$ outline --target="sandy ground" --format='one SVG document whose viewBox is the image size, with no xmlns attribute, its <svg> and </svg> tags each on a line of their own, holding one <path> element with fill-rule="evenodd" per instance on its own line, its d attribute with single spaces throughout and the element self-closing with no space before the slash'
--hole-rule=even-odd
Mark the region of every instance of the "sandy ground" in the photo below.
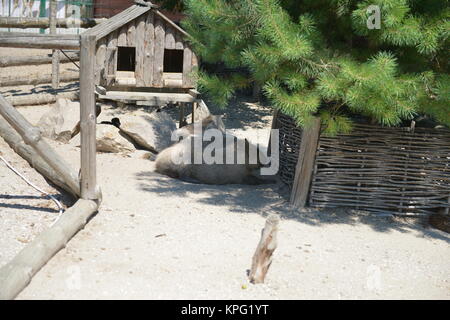
<svg viewBox="0 0 450 320">
<path fill-rule="evenodd" d="M 319 211 L 312 209 L 297 211 L 291 209 L 286 200 L 286 189 L 279 185 L 247 186 L 236 185 L 214 186 L 185 183 L 154 173 L 154 162 L 134 156 L 98 154 L 99 183 L 103 192 L 103 202 L 98 214 L 46 265 L 39 272 L 17 299 L 341 299 L 450 299 L 450 235 L 428 227 L 418 220 L 380 217 L 344 209 Z M 58 216 L 54 204 L 28 186 L 0 162 L 0 265 L 4 264 Z M 278 247 L 264 285 L 249 285 L 246 274 L 268 213 L 278 213 L 281 217 Z M 231 108 L 226 110 L 224 118 L 227 128 L 237 135 L 249 137 L 253 141 L 267 141 L 271 115 L 270 109 L 236 100 Z M 53 194 L 62 196 L 10 149 L 0 137 L 0 150 L 5 158 L 34 182 Z M 50 142 L 60 154 L 78 170 L 79 166 L 79 147 L 54 142 Z M 18 108 L 32 123 L 36 123 L 49 106 Z"/>
</svg>

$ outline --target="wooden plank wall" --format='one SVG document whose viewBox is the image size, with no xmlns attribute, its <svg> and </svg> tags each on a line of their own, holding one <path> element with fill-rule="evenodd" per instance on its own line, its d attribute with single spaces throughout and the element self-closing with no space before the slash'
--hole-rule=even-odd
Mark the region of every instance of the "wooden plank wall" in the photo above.
<svg viewBox="0 0 450 320">
<path fill-rule="evenodd" d="M 183 73 L 182 88 L 194 88 L 195 84 L 191 76 L 192 69 L 198 66 L 198 59 L 184 39 L 182 34 L 153 12 L 149 12 L 130 22 L 97 42 L 96 53 L 95 84 L 111 86 L 115 77 L 117 64 L 117 46 L 129 46 L 136 47 L 136 69 L 135 71 L 136 83 L 138 87 L 151 87 L 160 88 L 164 87 L 163 75 L 164 55 L 164 49 L 172 49 L 183 50 Z"/>
</svg>

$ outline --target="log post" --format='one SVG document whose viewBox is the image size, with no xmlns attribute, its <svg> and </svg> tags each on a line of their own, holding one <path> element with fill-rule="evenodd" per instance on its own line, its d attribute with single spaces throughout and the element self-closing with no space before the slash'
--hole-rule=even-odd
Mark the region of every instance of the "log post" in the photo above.
<svg viewBox="0 0 450 320">
<path fill-rule="evenodd" d="M 57 50 L 53 49 L 52 54 L 52 88 L 56 90 L 59 86 L 59 50 Z M 57 5 L 57 1 L 55 0 L 50 0 L 50 5 L 49 3 L 50 9 L 50 17 L 49 21 L 50 27 L 50 34 L 56 34 L 56 21 Z"/>
<path fill-rule="evenodd" d="M 294 180 L 290 198 L 290 203 L 297 208 L 302 208 L 306 206 L 311 182 L 318 142 L 320 134 L 320 125 L 321 121 L 319 117 L 316 117 L 310 126 L 306 127 L 302 130 L 302 134 L 299 155 L 296 167 Z"/>
<path fill-rule="evenodd" d="M 194 123 L 195 121 L 195 110 L 197 107 L 197 102 L 193 102 L 192 105 L 191 123 Z"/>
<path fill-rule="evenodd" d="M 185 104 L 183 103 L 178 103 L 179 107 L 179 128 L 181 128 L 187 124 L 185 120 Z"/>
<path fill-rule="evenodd" d="M 272 121 L 271 126 L 271 130 L 275 129 L 279 129 L 278 120 L 279 112 L 281 112 L 277 109 L 275 109 L 273 113 Z M 271 153 L 271 148 L 272 134 L 272 130 L 269 136 L 269 139 L 267 151 L 270 156 Z"/>
<path fill-rule="evenodd" d="M 98 210 L 98 205 L 93 201 L 80 199 L 72 207 L 67 210 L 55 224 L 41 233 L 29 244 L 21 251 L 7 264 L 0 269 L 0 300 L 13 299 L 28 285 L 34 275 L 61 249 L 65 247 L 67 243 L 78 231 L 84 227 L 89 219 Z"/>
<path fill-rule="evenodd" d="M 80 194 L 80 185 L 76 174 L 67 163 L 66 161 L 59 156 L 41 136 L 40 132 L 37 128 L 33 126 L 0 94 L 0 115 L 4 117 L 7 122 L 19 133 L 25 143 L 33 147 L 36 151 L 47 163 L 47 164 L 57 172 L 68 186 L 72 190 L 78 195 Z"/>
<path fill-rule="evenodd" d="M 275 214 L 271 214 L 267 219 L 263 231 L 262 229 L 261 238 L 254 254 L 252 261 L 252 266 L 249 275 L 249 279 L 251 283 L 263 283 L 266 275 L 271 264 L 272 260 L 272 255 L 275 250 L 277 246 L 277 239 L 278 225 L 280 220 L 279 216 Z"/>
<path fill-rule="evenodd" d="M 95 35 L 85 35 L 81 34 L 80 59 L 80 114 L 81 142 L 81 196 L 83 199 L 96 200 L 100 198 L 97 192 L 96 167 L 96 114 L 95 91 L 95 79 L 94 75 L 96 38 Z"/>
</svg>

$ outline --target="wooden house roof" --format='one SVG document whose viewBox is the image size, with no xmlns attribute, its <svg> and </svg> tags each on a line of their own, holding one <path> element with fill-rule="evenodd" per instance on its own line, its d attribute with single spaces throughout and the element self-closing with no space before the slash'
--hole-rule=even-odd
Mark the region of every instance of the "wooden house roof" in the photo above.
<svg viewBox="0 0 450 320">
<path fill-rule="evenodd" d="M 95 35 L 97 40 L 101 39 L 129 22 L 146 13 L 151 10 L 159 16 L 169 24 L 176 30 L 186 36 L 190 37 L 190 35 L 158 10 L 157 10 L 155 5 L 148 1 L 139 0 L 135 0 L 135 4 L 126 9 L 118 14 L 110 18 L 106 21 L 100 24 L 99 24 L 83 33 L 83 35 Z"/>
</svg>

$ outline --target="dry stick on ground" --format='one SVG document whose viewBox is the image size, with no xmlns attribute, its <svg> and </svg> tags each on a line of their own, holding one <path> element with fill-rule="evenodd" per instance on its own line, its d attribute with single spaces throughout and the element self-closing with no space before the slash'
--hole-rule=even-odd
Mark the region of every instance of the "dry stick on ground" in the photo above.
<svg viewBox="0 0 450 320">
<path fill-rule="evenodd" d="M 271 264 L 272 260 L 272 255 L 275 250 L 277 246 L 277 239 L 278 225 L 280 220 L 279 216 L 275 214 L 272 214 L 267 218 L 265 226 L 262 232 L 261 238 L 253 257 L 251 271 L 250 269 L 249 278 L 251 283 L 263 283 L 266 275 Z"/>
<path fill-rule="evenodd" d="M 33 276 L 61 249 L 65 247 L 67 243 L 78 231 L 84 227 L 89 219 L 97 210 L 98 206 L 95 201 L 80 199 L 72 207 L 67 210 L 55 224 L 38 235 L 33 242 L 28 245 L 21 251 L 7 264 L 0 269 L 0 300 L 13 299 L 27 286 Z"/>
</svg>

